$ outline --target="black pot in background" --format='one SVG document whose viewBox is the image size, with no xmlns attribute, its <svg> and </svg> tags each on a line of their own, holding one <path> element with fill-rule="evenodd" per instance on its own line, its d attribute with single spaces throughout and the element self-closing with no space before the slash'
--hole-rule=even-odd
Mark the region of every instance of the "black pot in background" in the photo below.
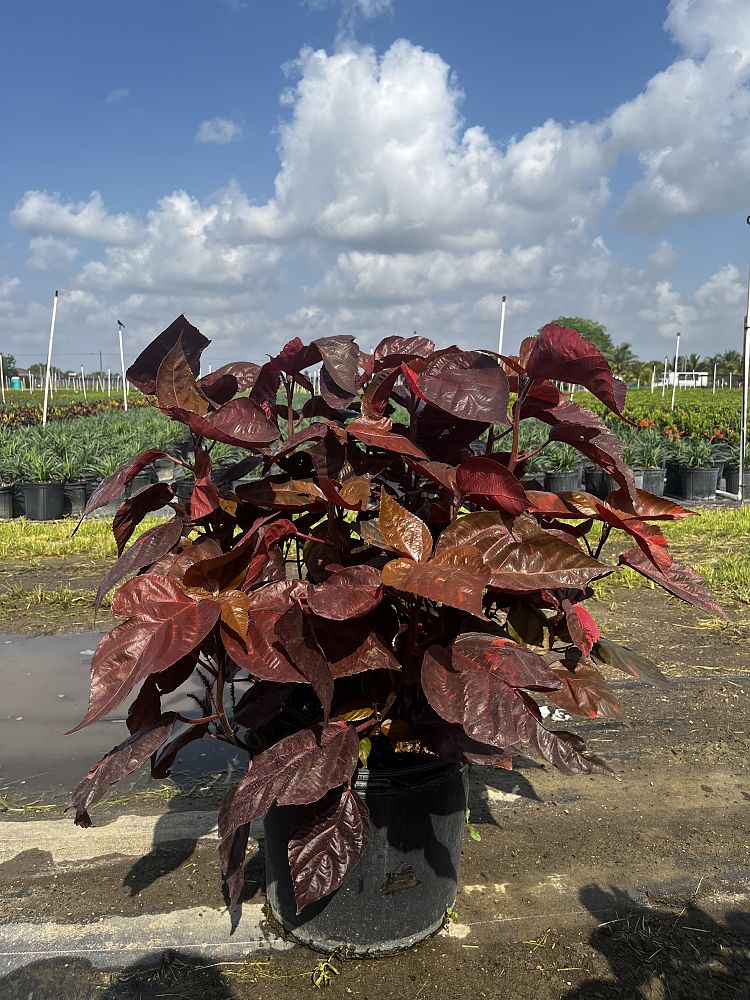
<svg viewBox="0 0 750 1000">
<path fill-rule="evenodd" d="M 13 517 L 21 517 L 25 515 L 25 483 L 16 483 L 13 487 Z"/>
<path fill-rule="evenodd" d="M 76 517 L 80 517 L 85 508 L 87 500 L 87 484 L 84 480 L 74 481 L 64 483 L 64 512 L 66 516 Z"/>
<path fill-rule="evenodd" d="M 739 490 L 739 463 L 725 463 L 725 487 L 727 492 L 737 495 Z M 750 492 L 750 469 L 746 469 L 743 476 L 744 484 L 743 494 L 746 498 Z"/>
<path fill-rule="evenodd" d="M 162 482 L 171 482 L 174 476 L 175 465 L 170 458 L 159 458 L 152 463 L 154 472 L 153 481 Z"/>
<path fill-rule="evenodd" d="M 190 479 L 180 479 L 175 484 L 175 495 L 178 501 L 182 503 L 189 503 L 191 499 L 194 487 L 194 480 Z"/>
<path fill-rule="evenodd" d="M 542 472 L 538 475 L 528 474 L 522 477 L 520 481 L 523 488 L 527 490 L 543 491 L 545 488 L 544 484 L 545 476 Z"/>
<path fill-rule="evenodd" d="M 94 477 L 84 477 L 86 502 L 88 501 L 96 488 L 101 483 L 101 479 Z"/>
<path fill-rule="evenodd" d="M 65 501 L 64 484 L 60 483 L 24 483 L 25 516 L 29 520 L 40 521 L 60 520 L 64 515 L 64 505 Z"/>
<path fill-rule="evenodd" d="M 601 469 L 597 467 L 590 467 L 585 469 L 585 488 L 587 492 L 603 500 L 614 490 L 618 489 L 619 485 L 614 479 Z"/>
<path fill-rule="evenodd" d="M 665 481 L 665 469 L 642 469 L 643 484 L 641 488 L 647 492 L 660 497 L 664 495 Z"/>
<path fill-rule="evenodd" d="M 664 493 L 670 496 L 674 496 L 679 495 L 680 485 L 680 463 L 675 460 L 668 460 L 665 465 L 665 476 Z"/>
<path fill-rule="evenodd" d="M 714 498 L 717 486 L 717 472 L 714 467 L 698 468 L 679 466 L 679 487 L 676 495 L 683 498 L 696 500 Z"/>
<path fill-rule="evenodd" d="M 5 486 L 0 486 L 0 520 L 11 519 L 14 517 L 14 485 L 7 485 Z"/>
<path fill-rule="evenodd" d="M 151 471 L 144 471 L 137 474 L 126 487 L 124 494 L 125 498 L 131 497 L 150 485 L 153 481 Z"/>
<path fill-rule="evenodd" d="M 412 946 L 441 928 L 447 908 L 454 906 L 464 830 L 468 767 L 436 761 L 377 771 L 360 770 L 353 787 L 365 799 L 371 818 L 370 842 L 355 869 L 337 891 L 296 913 L 287 853 L 290 827 L 298 807 L 272 807 L 265 820 L 266 890 L 270 911 L 294 939 L 329 955 L 339 948 L 348 956 L 382 955 Z"/>
<path fill-rule="evenodd" d="M 577 491 L 580 483 L 580 468 L 573 469 L 575 470 L 564 472 L 549 472 L 545 473 L 545 487 L 547 491 L 558 494 Z"/>
</svg>

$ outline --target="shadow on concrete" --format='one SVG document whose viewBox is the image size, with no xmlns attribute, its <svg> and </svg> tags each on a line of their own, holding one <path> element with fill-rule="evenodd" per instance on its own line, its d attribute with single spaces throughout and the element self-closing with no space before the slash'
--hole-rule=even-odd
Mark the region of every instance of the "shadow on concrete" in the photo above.
<svg viewBox="0 0 750 1000">
<path fill-rule="evenodd" d="M 563 995 L 563 1000 L 613 1000 L 620 997 L 639 1000 L 739 1000 L 750 996 L 750 913 L 740 910 L 728 913 L 723 922 L 717 921 L 693 901 L 687 901 L 681 909 L 661 909 L 644 905 L 621 889 L 588 885 L 579 892 L 580 901 L 600 923 L 589 938 L 591 947 L 605 959 L 610 969 L 610 976 L 585 981 Z"/>
<path fill-rule="evenodd" d="M 514 761 L 514 769 L 510 771 L 488 766 L 477 766 L 472 768 L 468 802 L 471 821 L 499 826 L 493 812 L 522 804 L 521 800 L 538 802 L 542 801 L 528 778 L 518 768 L 520 761 Z M 529 768 L 536 768 L 536 764 L 530 761 Z M 525 761 L 522 766 L 527 770 Z"/>
</svg>

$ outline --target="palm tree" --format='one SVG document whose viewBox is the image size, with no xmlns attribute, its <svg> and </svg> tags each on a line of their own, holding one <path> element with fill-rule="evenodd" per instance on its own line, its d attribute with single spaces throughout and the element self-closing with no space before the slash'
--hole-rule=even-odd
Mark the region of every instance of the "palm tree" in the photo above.
<svg viewBox="0 0 750 1000">
<path fill-rule="evenodd" d="M 640 363 L 629 342 L 624 342 L 615 347 L 611 355 L 610 364 L 614 374 L 626 380 L 628 377 L 632 378 L 633 374 L 637 369 Z"/>
<path fill-rule="evenodd" d="M 683 370 L 690 372 L 694 372 L 700 370 L 701 358 L 699 354 L 695 353 L 688 354 L 684 358 Z"/>
</svg>

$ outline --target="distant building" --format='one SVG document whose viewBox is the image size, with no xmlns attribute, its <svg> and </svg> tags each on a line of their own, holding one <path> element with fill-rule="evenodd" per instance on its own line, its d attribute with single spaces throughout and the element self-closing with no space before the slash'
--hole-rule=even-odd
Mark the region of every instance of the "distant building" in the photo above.
<svg viewBox="0 0 750 1000">
<path fill-rule="evenodd" d="M 707 387 L 709 384 L 709 373 L 701 371 L 679 371 L 677 374 L 677 388 L 686 388 Z M 675 372 L 668 372 L 666 375 L 666 386 L 671 388 L 675 383 Z M 662 388 L 665 384 L 665 376 L 663 375 L 654 384 Z"/>
</svg>

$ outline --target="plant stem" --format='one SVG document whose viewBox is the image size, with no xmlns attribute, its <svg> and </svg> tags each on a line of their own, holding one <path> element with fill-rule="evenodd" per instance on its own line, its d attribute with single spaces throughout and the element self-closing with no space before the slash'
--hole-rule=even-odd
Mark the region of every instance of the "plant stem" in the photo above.
<svg viewBox="0 0 750 1000">
<path fill-rule="evenodd" d="M 219 664 L 216 693 L 215 704 L 217 716 L 220 722 L 222 730 L 229 741 L 236 745 L 238 744 L 233 730 L 230 725 L 224 709 L 223 698 L 225 679 L 224 666 L 223 662 Z"/>
</svg>

